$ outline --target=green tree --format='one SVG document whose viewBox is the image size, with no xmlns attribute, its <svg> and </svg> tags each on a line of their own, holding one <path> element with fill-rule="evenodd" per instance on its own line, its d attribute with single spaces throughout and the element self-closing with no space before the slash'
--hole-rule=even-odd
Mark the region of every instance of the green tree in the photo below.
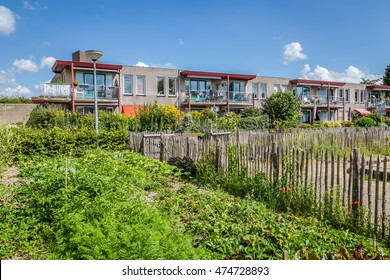
<svg viewBox="0 0 390 280">
<path fill-rule="evenodd" d="M 385 70 L 385 72 L 383 76 L 383 85 L 390 85 L 390 64 L 388 65 L 387 66 Z"/>
<path fill-rule="evenodd" d="M 377 83 L 380 79 L 371 79 L 361 78 L 362 82 L 361 80 L 360 84 L 371 84 L 373 85 Z"/>
<path fill-rule="evenodd" d="M 264 113 L 268 115 L 270 120 L 270 126 L 274 128 L 281 129 L 297 127 L 300 121 L 301 114 L 300 113 L 300 103 L 297 97 L 291 92 L 274 93 L 269 97 L 264 99 L 263 102 Z"/>
</svg>

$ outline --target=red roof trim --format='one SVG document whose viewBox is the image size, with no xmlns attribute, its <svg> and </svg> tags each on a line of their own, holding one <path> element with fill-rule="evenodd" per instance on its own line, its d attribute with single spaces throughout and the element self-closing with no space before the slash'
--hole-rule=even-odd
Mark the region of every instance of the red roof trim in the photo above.
<svg viewBox="0 0 390 280">
<path fill-rule="evenodd" d="M 389 90 L 390 92 L 390 86 L 384 85 L 369 85 L 371 86 L 367 86 L 366 88 L 371 90 L 380 89 L 385 90 Z"/>
<path fill-rule="evenodd" d="M 228 79 L 246 80 L 250 80 L 256 78 L 256 75 L 237 74 L 223 73 L 212 72 L 194 71 L 181 71 L 180 74 L 185 77 L 189 76 L 193 76 L 218 77 L 226 79 L 228 77 L 230 78 Z"/>
<path fill-rule="evenodd" d="M 93 69 L 93 63 L 85 62 L 76 62 L 68 61 L 56 60 L 56 61 L 52 67 L 52 71 L 56 73 L 61 73 L 65 67 L 66 68 L 71 67 L 72 62 L 74 66 L 75 67 L 89 68 Z M 97 63 L 96 66 L 97 69 L 110 70 L 117 70 L 117 71 L 122 69 L 122 65 L 115 65 L 109 64 Z"/>
<path fill-rule="evenodd" d="M 293 84 L 310 84 L 324 86 L 322 85 L 340 86 L 344 86 L 345 84 L 345 82 L 338 82 L 326 81 L 316 80 L 298 79 L 293 79 L 295 80 L 290 80 L 290 83 Z"/>
</svg>

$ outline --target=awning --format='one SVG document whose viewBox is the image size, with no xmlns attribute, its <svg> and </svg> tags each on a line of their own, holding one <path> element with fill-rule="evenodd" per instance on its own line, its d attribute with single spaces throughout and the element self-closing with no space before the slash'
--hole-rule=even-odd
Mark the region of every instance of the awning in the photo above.
<svg viewBox="0 0 390 280">
<path fill-rule="evenodd" d="M 371 114 L 371 112 L 367 110 L 363 109 L 355 109 L 354 112 L 355 110 L 358 114 L 363 115 L 367 115 Z"/>
</svg>

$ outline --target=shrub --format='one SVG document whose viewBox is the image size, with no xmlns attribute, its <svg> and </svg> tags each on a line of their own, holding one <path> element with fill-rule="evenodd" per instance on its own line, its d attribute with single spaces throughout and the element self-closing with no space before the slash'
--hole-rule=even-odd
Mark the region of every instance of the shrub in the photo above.
<svg viewBox="0 0 390 280">
<path fill-rule="evenodd" d="M 303 123 L 299 125 L 299 128 L 306 128 L 304 129 L 308 128 L 312 128 L 314 127 L 310 124 L 306 123 Z"/>
<path fill-rule="evenodd" d="M 351 121 L 343 121 L 342 123 L 341 121 L 341 126 L 344 127 L 354 127 L 355 125 L 355 123 Z"/>
<path fill-rule="evenodd" d="M 377 125 L 376 121 L 372 118 L 368 116 L 363 116 L 365 117 L 360 118 L 355 121 L 355 125 L 359 127 L 375 127 Z"/>
<path fill-rule="evenodd" d="M 265 98 L 263 101 L 264 113 L 268 115 L 270 120 L 270 125 L 274 128 L 280 129 L 291 128 L 297 127 L 300 121 L 301 117 L 301 112 L 300 103 L 297 97 L 291 92 L 274 93 L 269 97 Z"/>
<path fill-rule="evenodd" d="M 246 107 L 241 113 L 241 118 L 254 117 L 258 117 L 262 115 L 262 111 L 260 109 L 253 107 Z"/>
<path fill-rule="evenodd" d="M 32 102 L 32 100 L 25 97 L 19 96 L 11 97 L 1 96 L 0 99 L 0 103 L 13 104 L 31 104 Z"/>
<path fill-rule="evenodd" d="M 269 126 L 269 119 L 267 115 L 258 115 L 260 116 L 250 117 L 246 117 L 244 118 L 242 117 L 238 120 L 237 125 L 238 128 L 244 130 L 251 130 L 253 131 L 268 128 Z"/>
</svg>

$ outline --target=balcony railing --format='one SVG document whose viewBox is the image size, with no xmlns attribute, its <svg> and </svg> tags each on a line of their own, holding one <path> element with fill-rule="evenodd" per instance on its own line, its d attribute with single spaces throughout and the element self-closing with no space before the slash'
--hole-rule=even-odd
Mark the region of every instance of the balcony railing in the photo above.
<svg viewBox="0 0 390 280">
<path fill-rule="evenodd" d="M 44 88 L 43 95 L 46 97 L 53 97 L 70 98 L 71 96 L 71 84 L 60 84 L 46 83 L 45 82 L 43 90 Z"/>
<path fill-rule="evenodd" d="M 377 108 L 379 106 L 383 105 L 387 108 L 390 108 L 390 100 L 383 98 L 371 98 L 367 103 L 367 107 L 371 109 L 373 108 Z"/>
<path fill-rule="evenodd" d="M 316 105 L 319 106 L 323 106 L 328 105 L 328 100 L 327 96 L 323 96 L 305 95 L 300 95 L 299 98 L 300 101 L 303 106 L 312 106 Z M 338 106 L 342 105 L 343 101 L 343 98 L 330 96 L 329 99 L 329 103 L 331 106 L 334 105 Z"/>
<path fill-rule="evenodd" d="M 97 98 L 102 99 L 118 99 L 119 88 L 111 86 L 98 86 L 96 87 L 97 91 Z M 94 99 L 94 95 L 95 91 L 93 85 L 80 85 L 76 87 L 75 88 L 75 94 L 76 98 L 93 99 Z"/>
<path fill-rule="evenodd" d="M 72 89 L 71 84 L 63 84 L 46 83 L 44 86 L 44 97 L 70 98 Z M 110 86 L 97 86 L 97 95 L 98 99 L 118 99 L 119 88 Z M 74 88 L 75 96 L 76 99 L 94 99 L 94 86 L 90 85 L 80 85 Z"/>
<path fill-rule="evenodd" d="M 226 91 L 199 90 L 200 91 L 181 92 L 181 103 L 188 103 L 189 100 L 191 104 L 192 103 L 208 103 L 212 104 L 221 103 L 228 103 L 228 96 Z M 231 91 L 229 93 L 229 103 L 235 103 L 252 104 L 253 100 L 252 99 L 254 94 L 250 93 Z M 189 99 L 190 94 L 190 101 Z"/>
</svg>

